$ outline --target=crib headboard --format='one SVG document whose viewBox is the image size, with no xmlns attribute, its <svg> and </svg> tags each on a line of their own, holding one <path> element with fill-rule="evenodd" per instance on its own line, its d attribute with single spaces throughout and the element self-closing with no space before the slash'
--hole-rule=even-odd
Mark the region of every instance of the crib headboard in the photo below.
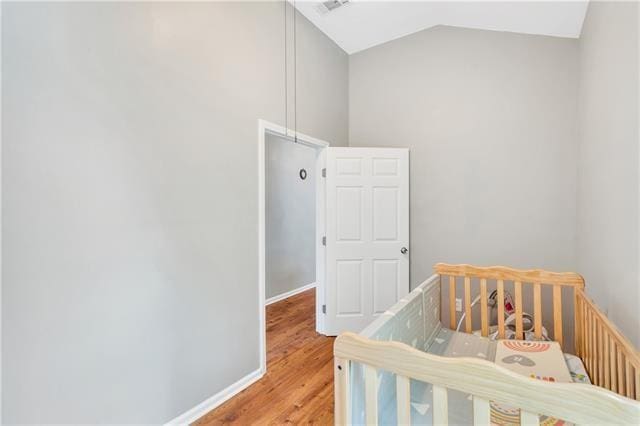
<svg viewBox="0 0 640 426">
<path fill-rule="evenodd" d="M 496 282 L 497 297 L 497 316 L 499 337 L 504 339 L 505 333 L 504 311 L 505 281 L 513 282 L 515 312 L 516 338 L 523 339 L 523 287 L 527 290 L 532 287 L 533 299 L 534 335 L 539 338 L 542 336 L 542 308 L 543 304 L 542 297 L 543 285 L 552 288 L 553 308 L 553 339 L 563 345 L 564 341 L 563 335 L 562 308 L 563 302 L 562 289 L 567 287 L 576 291 L 584 288 L 584 280 L 579 274 L 571 272 L 559 273 L 537 269 L 529 270 L 520 270 L 502 266 L 481 267 L 464 264 L 454 264 L 437 263 L 434 268 L 435 272 L 440 275 L 441 285 L 445 284 L 445 277 L 448 277 L 449 296 L 449 322 L 452 329 L 456 329 L 456 301 L 458 281 L 463 281 L 464 303 L 465 318 L 464 331 L 468 333 L 472 332 L 471 295 L 472 287 L 475 283 L 479 284 L 481 332 L 483 336 L 487 336 L 489 327 L 488 292 L 488 284 L 491 280 Z M 574 304 L 574 297 L 569 301 Z"/>
<path fill-rule="evenodd" d="M 575 324 L 576 354 L 582 359 L 591 381 L 595 384 L 632 399 L 640 400 L 640 355 L 634 346 L 600 310 L 587 296 L 582 290 L 577 290 L 576 295 Z"/>
<path fill-rule="evenodd" d="M 504 337 L 505 330 L 504 317 L 504 288 L 507 281 L 513 282 L 516 320 L 516 337 L 523 338 L 523 293 L 527 286 L 532 286 L 533 295 L 534 333 L 537 338 L 542 335 L 542 286 L 552 287 L 553 339 L 564 346 L 563 327 L 563 304 L 573 304 L 574 353 L 582 359 L 592 383 L 632 399 L 640 400 L 640 355 L 635 347 L 630 342 L 586 295 L 584 289 L 584 280 L 579 274 L 570 272 L 560 273 L 537 269 L 533 270 L 520 270 L 502 266 L 480 267 L 463 264 L 457 265 L 438 263 L 434 268 L 440 279 L 440 286 L 449 285 L 449 324 L 452 329 L 456 328 L 455 298 L 460 294 L 457 290 L 458 284 L 462 284 L 465 315 L 464 332 L 471 332 L 473 328 L 470 303 L 474 282 L 478 282 L 481 299 L 480 319 L 482 336 L 487 336 L 489 321 L 487 302 L 488 283 L 492 280 L 496 281 L 499 337 Z M 563 300 L 562 291 L 566 287 L 574 293 L 569 300 Z"/>
</svg>

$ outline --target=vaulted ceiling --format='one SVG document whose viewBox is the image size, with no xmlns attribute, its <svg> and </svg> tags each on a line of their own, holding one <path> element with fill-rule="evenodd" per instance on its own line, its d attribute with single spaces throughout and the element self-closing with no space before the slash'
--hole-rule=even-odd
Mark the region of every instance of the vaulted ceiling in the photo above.
<svg viewBox="0 0 640 426">
<path fill-rule="evenodd" d="M 579 38 L 588 3 L 588 0 L 560 1 L 547 0 L 537 1 L 512 0 L 508 1 L 394 1 L 346 0 L 330 1 L 338 7 L 329 11 L 322 1 L 296 0 L 295 5 L 298 10 L 344 50 L 350 54 L 438 25 L 444 25 L 480 29 L 573 38 Z"/>
</svg>

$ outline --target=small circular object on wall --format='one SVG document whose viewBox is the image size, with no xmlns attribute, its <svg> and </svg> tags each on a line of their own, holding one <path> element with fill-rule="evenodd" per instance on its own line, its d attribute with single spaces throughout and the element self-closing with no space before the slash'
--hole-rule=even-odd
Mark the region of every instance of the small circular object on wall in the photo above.
<svg viewBox="0 0 640 426">
<path fill-rule="evenodd" d="M 300 169 L 299 174 L 300 178 L 303 180 L 305 180 L 307 176 L 307 173 L 305 169 Z"/>
</svg>

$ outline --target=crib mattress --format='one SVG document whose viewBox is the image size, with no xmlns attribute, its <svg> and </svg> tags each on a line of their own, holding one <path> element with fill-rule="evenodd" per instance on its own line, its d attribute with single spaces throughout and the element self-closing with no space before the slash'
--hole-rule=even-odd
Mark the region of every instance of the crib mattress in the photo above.
<svg viewBox="0 0 640 426">
<path fill-rule="evenodd" d="M 474 357 L 494 361 L 497 343 L 486 338 L 441 328 L 426 352 L 441 356 L 454 357 Z M 413 424 L 428 425 L 432 424 L 432 385 L 424 382 L 411 380 L 411 416 Z M 473 424 L 472 401 L 471 395 L 448 389 L 449 424 Z M 492 423 L 500 425 L 518 424 L 519 411 L 492 402 Z M 581 360 L 573 355 L 565 354 L 565 360 L 574 382 L 589 383 L 589 380 Z M 381 424 L 394 424 L 396 417 L 395 401 L 388 401 L 387 406 L 381 408 Z M 541 424 L 555 424 L 554 419 L 541 419 Z"/>
</svg>

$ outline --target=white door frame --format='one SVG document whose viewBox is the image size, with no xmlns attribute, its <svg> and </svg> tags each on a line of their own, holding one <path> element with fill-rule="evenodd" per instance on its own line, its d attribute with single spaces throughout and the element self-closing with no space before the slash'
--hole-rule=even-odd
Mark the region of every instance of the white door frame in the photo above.
<svg viewBox="0 0 640 426">
<path fill-rule="evenodd" d="M 266 134 L 272 134 L 317 149 L 316 174 L 316 330 L 320 331 L 324 329 L 324 322 L 321 307 L 324 303 L 324 281 L 325 277 L 324 250 L 320 250 L 325 230 L 324 210 L 325 198 L 325 187 L 321 172 L 324 167 L 325 159 L 324 149 L 329 146 L 329 143 L 261 119 L 258 119 L 258 237 L 259 249 L 258 254 L 259 260 L 258 267 L 259 305 L 260 367 L 263 375 L 266 371 L 267 366 L 266 359 L 266 314 L 265 310 L 266 294 L 266 195 L 266 178 L 265 159 Z"/>
</svg>

